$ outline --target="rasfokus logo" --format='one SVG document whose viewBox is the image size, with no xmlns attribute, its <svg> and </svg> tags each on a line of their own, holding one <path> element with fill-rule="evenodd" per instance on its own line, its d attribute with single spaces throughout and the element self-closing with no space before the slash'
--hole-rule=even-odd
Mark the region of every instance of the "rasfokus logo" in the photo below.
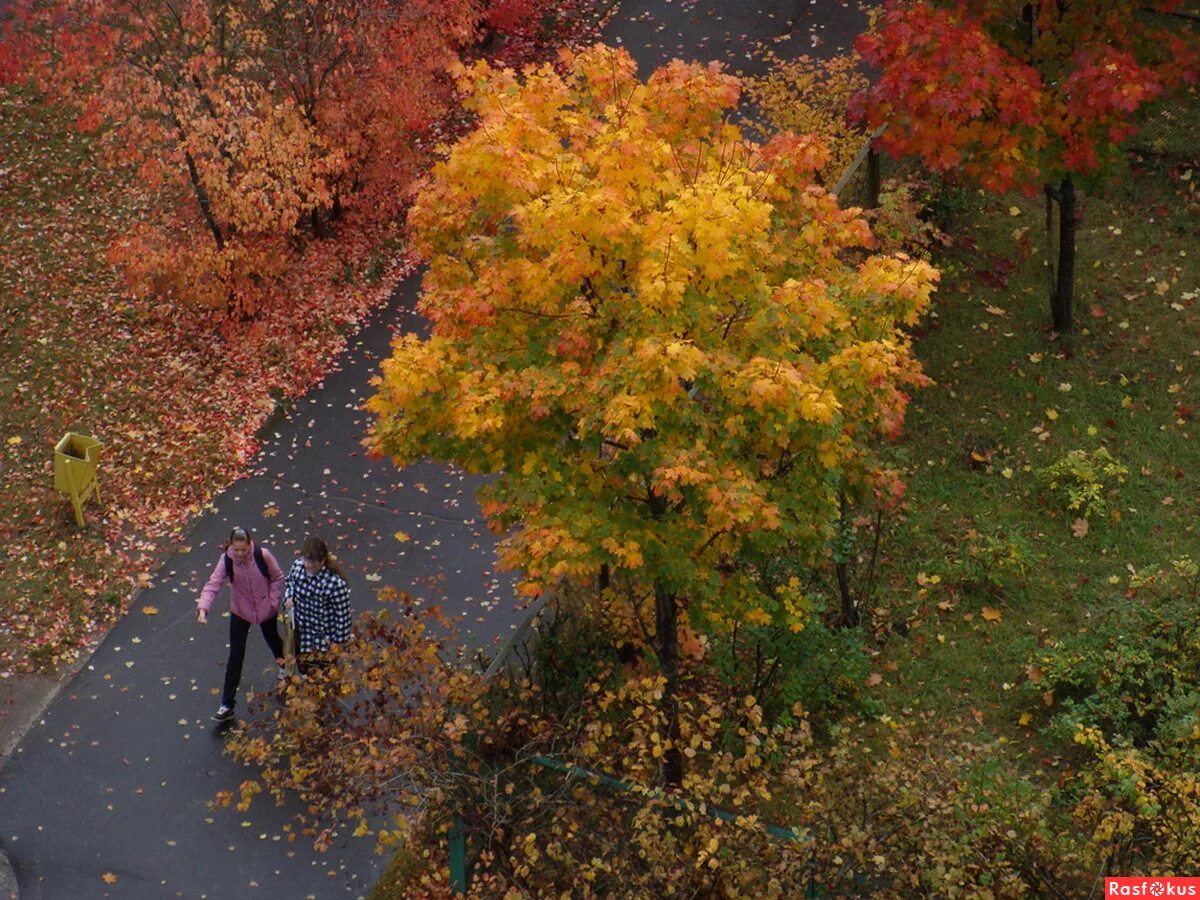
<svg viewBox="0 0 1200 900">
<path fill-rule="evenodd" d="M 1105 897 L 1138 897 L 1147 898 L 1200 897 L 1200 877 L 1111 877 L 1105 879 Z"/>
</svg>

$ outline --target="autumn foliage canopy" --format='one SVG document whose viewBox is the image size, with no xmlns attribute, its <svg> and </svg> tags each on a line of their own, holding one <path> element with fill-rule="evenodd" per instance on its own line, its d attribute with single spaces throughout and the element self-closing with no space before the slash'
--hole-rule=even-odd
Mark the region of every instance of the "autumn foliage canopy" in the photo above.
<svg viewBox="0 0 1200 900">
<path fill-rule="evenodd" d="M 517 527 L 502 544 L 502 562 L 523 572 L 525 591 L 536 592 L 563 576 L 591 577 L 602 566 L 681 597 L 716 616 L 747 613 L 800 627 L 805 609 L 800 593 L 767 595 L 741 565 L 749 555 L 785 552 L 820 557 L 840 486 L 870 477 L 869 440 L 900 429 L 909 387 L 923 382 L 902 327 L 918 320 L 937 275 L 928 265 L 905 258 L 867 255 L 871 234 L 858 209 L 843 210 L 812 178 L 828 157 L 818 140 L 785 134 L 760 147 L 724 119 L 737 102 L 740 82 L 716 69 L 674 62 L 640 83 L 627 52 L 598 47 L 564 59 L 564 73 L 547 66 L 518 75 L 479 64 L 458 74 L 480 123 L 433 171 L 409 217 L 418 250 L 430 261 L 419 309 L 433 322 L 433 336 L 398 339 L 373 399 L 376 447 L 404 462 L 429 455 L 500 475 L 484 490 L 483 508 L 497 529 Z"/>
<path fill-rule="evenodd" d="M 856 99 L 857 110 L 871 128 L 888 124 L 880 143 L 895 155 L 914 154 L 938 172 L 960 172 L 990 191 L 1035 190 L 1066 175 L 1091 176 L 1116 159 L 1122 142 L 1135 131 L 1134 112 L 1200 72 L 1200 47 L 1162 14 L 1180 7 L 1178 0 L 1159 2 L 1024 3 L 1013 0 L 976 0 L 953 3 L 889 1 L 876 31 L 860 38 L 857 45 L 866 60 L 882 70 L 875 84 Z"/>
<path fill-rule="evenodd" d="M 472 37 L 483 8 L 477 0 L 330 0 L 316 4 L 307 0 L 162 0 L 141 4 L 102 0 L 26 1 L 17 5 L 17 28 L 25 46 L 36 48 L 31 67 L 45 89 L 78 105 L 80 127 L 105 130 L 111 161 L 136 168 L 143 185 L 174 209 L 165 221 L 158 213 L 114 244 L 111 254 L 139 291 L 250 313 L 270 296 L 271 280 L 295 253 L 345 213 L 377 218 L 395 214 L 420 160 L 416 138 L 444 112 L 450 97 L 443 74 L 458 46 Z"/>
</svg>

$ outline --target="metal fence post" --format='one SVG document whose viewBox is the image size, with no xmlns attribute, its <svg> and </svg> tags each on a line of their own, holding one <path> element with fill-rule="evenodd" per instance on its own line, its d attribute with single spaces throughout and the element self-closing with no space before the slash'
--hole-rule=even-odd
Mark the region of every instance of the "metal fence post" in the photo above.
<svg viewBox="0 0 1200 900">
<path fill-rule="evenodd" d="M 459 894 L 465 894 L 468 886 L 466 859 L 466 832 L 464 823 L 458 816 L 454 816 L 448 834 L 449 852 L 450 886 L 452 891 Z"/>
</svg>

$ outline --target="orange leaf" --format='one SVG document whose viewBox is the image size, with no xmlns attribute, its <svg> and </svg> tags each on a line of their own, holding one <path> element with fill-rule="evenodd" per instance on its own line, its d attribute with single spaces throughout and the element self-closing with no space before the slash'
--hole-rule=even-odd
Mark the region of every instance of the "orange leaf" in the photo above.
<svg viewBox="0 0 1200 900">
<path fill-rule="evenodd" d="M 111 872 L 106 872 L 101 875 L 101 880 L 105 883 L 110 885 L 115 884 L 118 880 L 118 876 Z"/>
<path fill-rule="evenodd" d="M 150 605 L 148 605 L 144 607 L 143 606 L 142 611 L 144 615 L 151 616 L 157 615 L 159 611 L 157 607 Z"/>
<path fill-rule="evenodd" d="M 989 606 L 986 606 L 981 609 L 981 615 L 986 621 L 993 622 L 997 622 L 1001 621 L 1003 617 L 1002 613 L 998 610 Z"/>
</svg>

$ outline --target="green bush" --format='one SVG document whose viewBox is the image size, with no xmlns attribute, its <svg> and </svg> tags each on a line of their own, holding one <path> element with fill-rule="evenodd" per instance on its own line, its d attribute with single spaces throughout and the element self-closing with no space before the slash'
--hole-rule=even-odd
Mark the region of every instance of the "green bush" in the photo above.
<svg viewBox="0 0 1200 900">
<path fill-rule="evenodd" d="M 966 591 L 995 596 L 1024 583 L 1039 557 L 1033 544 L 1021 530 L 1016 528 L 1005 530 L 996 528 L 980 532 L 971 532 L 960 556 L 954 560 L 946 576 Z"/>
<path fill-rule="evenodd" d="M 1039 650 L 1032 661 L 1027 689 L 1043 698 L 1049 690 L 1056 710 L 1047 728 L 1055 738 L 1070 743 L 1080 728 L 1097 729 L 1112 745 L 1139 747 L 1174 736 L 1190 734 L 1197 720 L 1200 703 L 1196 685 L 1200 684 L 1200 613 L 1194 603 L 1174 598 L 1161 603 L 1120 605 L 1099 619 L 1086 631 Z"/>
<path fill-rule="evenodd" d="M 767 722 L 788 722 L 793 705 L 800 703 L 816 729 L 849 713 L 878 714 L 877 702 L 861 690 L 870 670 L 870 658 L 866 651 L 864 635 L 860 629 L 832 628 L 814 617 L 799 633 L 772 626 L 739 628 L 736 643 L 730 635 L 710 636 L 713 666 L 735 694 L 753 694 L 761 704 Z"/>
<path fill-rule="evenodd" d="M 1107 495 L 1124 480 L 1129 471 L 1114 459 L 1106 448 L 1102 447 L 1091 453 L 1081 449 L 1071 451 L 1050 465 L 1037 471 L 1039 478 L 1050 493 L 1070 512 L 1076 512 L 1085 520 L 1105 511 Z"/>
</svg>

